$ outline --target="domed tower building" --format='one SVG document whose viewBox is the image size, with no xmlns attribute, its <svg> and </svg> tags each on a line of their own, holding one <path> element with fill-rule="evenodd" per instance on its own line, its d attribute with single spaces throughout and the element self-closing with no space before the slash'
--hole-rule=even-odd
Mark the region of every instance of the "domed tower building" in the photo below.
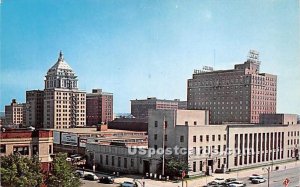
<svg viewBox="0 0 300 187">
<path fill-rule="evenodd" d="M 78 81 L 77 77 L 71 67 L 67 63 L 64 59 L 63 53 L 60 51 L 59 57 L 57 61 L 48 71 L 45 77 L 44 102 L 44 122 L 43 124 L 44 128 L 56 128 L 54 129 L 80 127 L 85 126 L 86 122 L 86 92 L 78 89 Z"/>
</svg>

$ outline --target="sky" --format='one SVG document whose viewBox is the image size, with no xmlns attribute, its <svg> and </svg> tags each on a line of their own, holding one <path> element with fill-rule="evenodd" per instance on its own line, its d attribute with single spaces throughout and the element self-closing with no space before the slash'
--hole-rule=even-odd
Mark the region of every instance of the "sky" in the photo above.
<svg viewBox="0 0 300 187">
<path fill-rule="evenodd" d="M 16 98 L 18 102 L 25 102 L 25 90 L 44 89 L 44 78 L 49 68 L 57 61 L 59 50 L 63 51 L 65 60 L 71 66 L 78 76 L 80 89 L 90 92 L 94 88 L 101 88 L 105 91 L 114 93 L 114 113 L 130 112 L 130 99 L 144 99 L 148 97 L 156 97 L 162 99 L 177 99 L 186 100 L 187 80 L 192 77 L 194 69 L 200 69 L 204 66 L 212 66 L 216 69 L 232 69 L 235 63 L 243 63 L 247 58 L 248 50 L 254 49 L 260 52 L 261 72 L 278 75 L 277 113 L 293 113 L 300 114 L 299 88 L 300 82 L 300 12 L 299 0 L 245 0 L 241 1 L 231 0 L 130 0 L 126 1 L 114 0 L 2 0 L 1 7 L 1 49 L 0 78 L 1 82 L 0 111 L 4 111 L 4 106 L 10 103 L 12 98 Z"/>
</svg>

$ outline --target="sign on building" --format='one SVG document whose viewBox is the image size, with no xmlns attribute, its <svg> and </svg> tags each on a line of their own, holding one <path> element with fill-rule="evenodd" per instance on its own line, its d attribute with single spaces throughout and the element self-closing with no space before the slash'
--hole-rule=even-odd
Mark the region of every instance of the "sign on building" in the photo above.
<svg viewBox="0 0 300 187">
<path fill-rule="evenodd" d="M 60 136 L 60 132 L 56 131 L 54 131 L 53 134 L 53 143 L 56 144 L 60 144 L 61 143 L 60 140 L 61 140 Z"/>
<path fill-rule="evenodd" d="M 66 145 L 77 146 L 78 142 L 78 138 L 76 134 L 66 133 L 62 133 L 61 136 L 61 143 L 62 145 Z"/>
</svg>

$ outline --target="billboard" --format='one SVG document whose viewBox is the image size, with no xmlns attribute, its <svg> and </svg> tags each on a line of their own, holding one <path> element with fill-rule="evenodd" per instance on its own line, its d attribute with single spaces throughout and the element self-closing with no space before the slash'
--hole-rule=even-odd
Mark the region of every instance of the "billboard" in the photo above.
<svg viewBox="0 0 300 187">
<path fill-rule="evenodd" d="M 56 144 L 60 144 L 60 132 L 56 131 L 54 131 L 53 134 L 53 143 Z"/>
<path fill-rule="evenodd" d="M 78 136 L 76 134 L 68 133 L 61 133 L 61 143 L 62 145 L 66 145 L 77 146 L 78 142 Z"/>
<path fill-rule="evenodd" d="M 95 138 L 93 137 L 80 137 L 79 140 L 79 146 L 82 147 L 86 147 L 86 143 L 94 143 L 95 142 Z"/>
</svg>

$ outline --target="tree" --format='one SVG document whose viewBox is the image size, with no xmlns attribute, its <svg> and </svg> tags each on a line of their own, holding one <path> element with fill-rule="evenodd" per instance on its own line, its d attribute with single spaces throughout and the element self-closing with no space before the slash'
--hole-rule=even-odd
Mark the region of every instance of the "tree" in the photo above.
<svg viewBox="0 0 300 187">
<path fill-rule="evenodd" d="M 20 187 L 18 186 L 26 187 L 39 186 L 42 184 L 43 180 L 43 176 L 40 170 L 40 163 L 37 156 L 35 156 L 32 158 L 22 156 L 19 154 L 12 154 L 10 155 L 1 157 L 1 165 L 0 169 L 1 177 L 1 184 L 2 186 L 11 187 Z"/>
<path fill-rule="evenodd" d="M 63 153 L 59 153 L 55 155 L 53 162 L 53 167 L 51 173 L 48 178 L 47 183 L 48 186 L 51 187 L 79 187 L 81 184 L 79 177 L 76 175 L 75 174 L 75 169 L 71 164 L 66 161 L 67 155 L 68 154 Z"/>
<path fill-rule="evenodd" d="M 171 159 L 166 159 L 165 164 L 165 171 L 166 175 L 170 176 L 171 177 L 181 177 L 181 172 L 184 171 L 187 173 L 189 171 L 189 167 L 188 163 L 183 160 L 176 159 L 174 158 L 169 158 Z"/>
</svg>

